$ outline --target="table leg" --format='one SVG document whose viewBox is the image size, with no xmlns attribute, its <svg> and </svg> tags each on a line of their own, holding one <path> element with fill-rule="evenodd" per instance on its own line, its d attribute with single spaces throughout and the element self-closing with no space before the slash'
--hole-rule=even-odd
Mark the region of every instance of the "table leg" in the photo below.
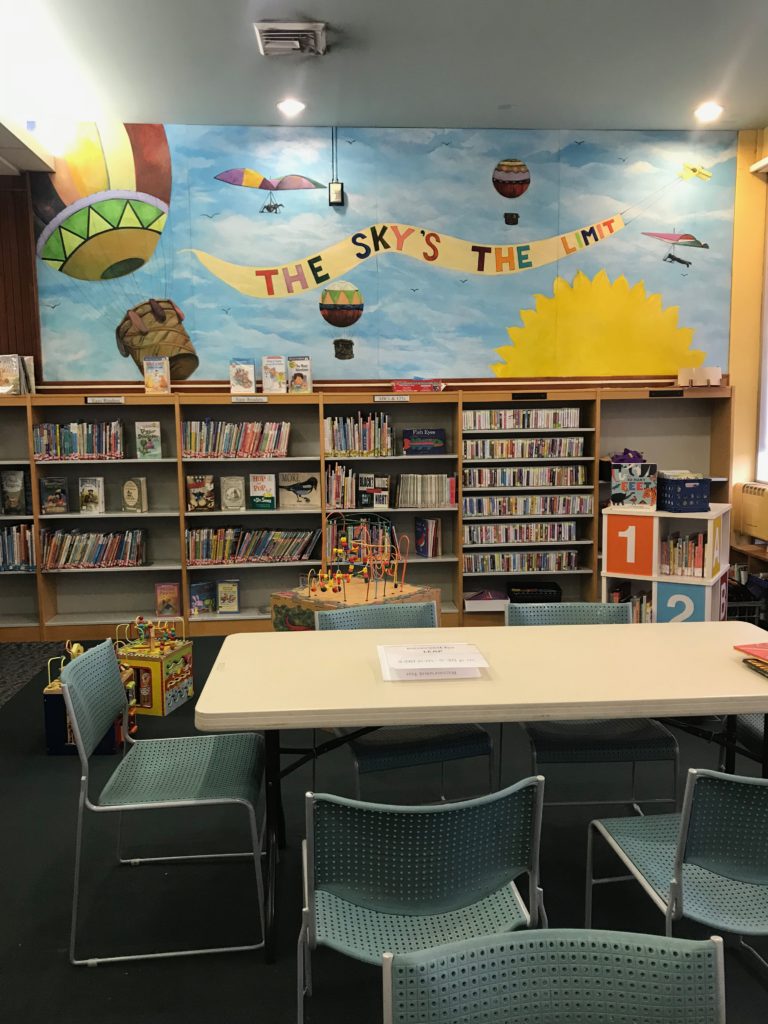
<svg viewBox="0 0 768 1024">
<path fill-rule="evenodd" d="M 724 764 L 725 772 L 732 774 L 735 772 L 736 744 L 736 715 L 728 715 L 726 718 L 725 741 L 725 762 Z"/>
<path fill-rule="evenodd" d="M 265 864 L 264 890 L 265 894 L 265 959 L 267 963 L 274 963 L 276 958 L 276 930 L 275 911 L 277 880 L 278 849 L 285 846 L 285 824 L 282 803 L 280 769 L 280 734 L 278 730 L 266 730 L 265 735 L 265 773 L 266 807 Z"/>
<path fill-rule="evenodd" d="M 765 713 L 763 723 L 763 739 L 762 762 L 762 778 L 768 778 L 768 714 Z"/>
</svg>

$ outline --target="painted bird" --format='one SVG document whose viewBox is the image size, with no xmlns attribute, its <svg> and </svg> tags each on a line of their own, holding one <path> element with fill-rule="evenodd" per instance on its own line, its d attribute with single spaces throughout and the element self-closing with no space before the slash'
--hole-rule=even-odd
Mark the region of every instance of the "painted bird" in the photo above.
<svg viewBox="0 0 768 1024">
<path fill-rule="evenodd" d="M 296 498 L 297 502 L 310 502 L 310 496 L 318 487 L 318 479 L 314 475 L 301 481 L 297 481 L 289 485 L 279 485 L 279 489 L 283 489 L 291 492 Z"/>
</svg>

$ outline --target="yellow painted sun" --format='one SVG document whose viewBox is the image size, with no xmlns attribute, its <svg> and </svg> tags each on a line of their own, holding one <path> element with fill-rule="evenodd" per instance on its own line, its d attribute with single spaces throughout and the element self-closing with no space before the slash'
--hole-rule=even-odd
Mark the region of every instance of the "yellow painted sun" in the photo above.
<svg viewBox="0 0 768 1024">
<path fill-rule="evenodd" d="M 631 286 L 623 275 L 612 283 L 603 269 L 591 280 L 580 271 L 571 285 L 560 276 L 555 279 L 552 296 L 535 295 L 535 308 L 519 311 L 523 326 L 507 328 L 511 343 L 496 350 L 503 361 L 490 366 L 496 377 L 552 377 L 650 375 L 676 373 L 678 368 L 703 365 L 706 353 L 692 348 L 694 329 L 678 326 L 679 306 L 663 309 L 661 294 L 647 294 L 643 281 Z"/>
</svg>

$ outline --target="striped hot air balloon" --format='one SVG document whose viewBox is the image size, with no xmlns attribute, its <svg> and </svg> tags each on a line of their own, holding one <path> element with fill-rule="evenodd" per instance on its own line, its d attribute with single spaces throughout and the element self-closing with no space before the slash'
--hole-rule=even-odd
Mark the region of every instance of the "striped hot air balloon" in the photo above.
<svg viewBox="0 0 768 1024">
<path fill-rule="evenodd" d="M 514 198 L 523 194 L 528 188 L 530 184 L 530 172 L 528 166 L 522 161 L 518 159 L 504 159 L 497 164 L 492 173 L 492 184 L 499 194 L 506 198 Z"/>
<path fill-rule="evenodd" d="M 364 308 L 363 296 L 357 287 L 348 282 L 339 280 L 324 288 L 321 294 L 319 306 L 322 317 L 330 324 L 337 327 L 347 327 L 357 322 L 362 315 Z"/>
<path fill-rule="evenodd" d="M 54 175 L 34 175 L 32 190 L 38 256 L 49 267 L 75 278 L 86 281 L 107 280 L 128 275 L 145 264 L 152 256 L 166 222 L 171 194 L 171 161 L 164 127 L 158 124 L 80 123 L 74 146 L 63 159 L 59 159 Z"/>
</svg>

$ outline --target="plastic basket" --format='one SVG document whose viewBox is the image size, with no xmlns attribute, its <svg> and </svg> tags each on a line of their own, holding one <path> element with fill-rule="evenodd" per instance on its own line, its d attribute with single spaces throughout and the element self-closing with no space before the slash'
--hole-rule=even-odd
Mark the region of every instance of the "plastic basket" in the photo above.
<svg viewBox="0 0 768 1024">
<path fill-rule="evenodd" d="M 710 478 L 669 478 L 659 475 L 657 483 L 657 510 L 679 513 L 708 512 L 710 507 Z"/>
<path fill-rule="evenodd" d="M 512 584 L 508 585 L 508 595 L 511 602 L 516 603 L 553 603 L 562 601 L 562 588 L 555 581 L 544 584 L 518 585 Z"/>
</svg>

